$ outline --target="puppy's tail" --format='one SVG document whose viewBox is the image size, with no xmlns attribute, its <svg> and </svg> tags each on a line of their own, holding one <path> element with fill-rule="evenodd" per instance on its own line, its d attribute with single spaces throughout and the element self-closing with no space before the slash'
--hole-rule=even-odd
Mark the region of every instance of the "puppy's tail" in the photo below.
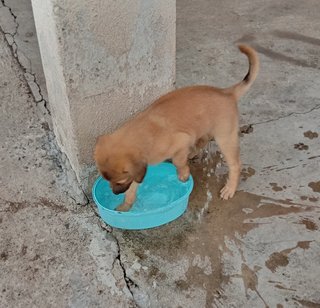
<svg viewBox="0 0 320 308">
<path fill-rule="evenodd" d="M 238 99 L 247 92 L 255 80 L 258 74 L 259 70 L 259 59 L 257 54 L 255 50 L 247 45 L 242 44 L 238 46 L 241 52 L 245 54 L 248 58 L 249 62 L 249 70 L 247 74 L 242 81 L 233 86 L 224 90 L 226 91 L 224 92 L 231 93 Z"/>
</svg>

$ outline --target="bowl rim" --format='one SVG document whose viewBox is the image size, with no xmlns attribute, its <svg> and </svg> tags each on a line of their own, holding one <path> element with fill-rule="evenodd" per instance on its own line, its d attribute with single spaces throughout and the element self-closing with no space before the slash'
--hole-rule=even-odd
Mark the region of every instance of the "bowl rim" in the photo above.
<svg viewBox="0 0 320 308">
<path fill-rule="evenodd" d="M 194 183 L 192 175 L 190 173 L 189 179 L 184 184 L 188 184 L 188 188 L 186 192 L 180 197 L 171 202 L 166 205 L 149 211 L 137 212 L 133 212 L 129 211 L 125 212 L 121 212 L 116 210 L 112 210 L 104 206 L 100 203 L 96 197 L 96 191 L 98 184 L 102 181 L 107 181 L 101 177 L 103 176 L 99 176 L 96 180 L 94 184 L 92 189 L 92 193 L 93 199 L 96 205 L 112 215 L 131 216 L 148 216 L 149 214 L 153 214 L 160 213 L 173 207 L 178 203 L 186 199 L 188 199 L 193 189 L 194 185 Z M 155 166 L 162 166 L 160 165 L 164 163 L 161 163 L 157 165 L 152 165 Z"/>
</svg>

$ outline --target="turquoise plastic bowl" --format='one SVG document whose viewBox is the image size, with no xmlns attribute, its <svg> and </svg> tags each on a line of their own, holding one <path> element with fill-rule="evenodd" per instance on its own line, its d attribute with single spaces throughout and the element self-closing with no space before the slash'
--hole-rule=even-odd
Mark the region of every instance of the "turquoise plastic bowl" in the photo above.
<svg viewBox="0 0 320 308">
<path fill-rule="evenodd" d="M 137 193 L 137 199 L 130 211 L 126 212 L 119 212 L 114 209 L 124 201 L 124 194 L 114 195 L 108 182 L 100 176 L 96 181 L 92 190 L 93 198 L 98 208 L 99 213 L 102 219 L 109 225 L 116 228 L 136 230 L 152 228 L 165 224 L 181 216 L 186 210 L 188 203 L 190 194 L 193 188 L 193 180 L 191 176 L 187 182 L 184 183 L 178 180 L 176 169 L 174 165 L 170 163 L 162 163 L 157 165 L 148 167 L 146 175 L 143 182 L 139 187 Z"/>
</svg>

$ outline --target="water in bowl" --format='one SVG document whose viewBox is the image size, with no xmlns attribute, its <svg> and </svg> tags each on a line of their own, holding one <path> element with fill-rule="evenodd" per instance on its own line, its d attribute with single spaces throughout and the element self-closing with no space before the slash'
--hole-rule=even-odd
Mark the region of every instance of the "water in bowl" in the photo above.
<svg viewBox="0 0 320 308">
<path fill-rule="evenodd" d="M 170 174 L 165 173 L 154 174 L 150 177 L 150 172 L 148 172 L 142 184 L 139 185 L 136 202 L 134 204 L 130 212 L 142 212 L 151 211 L 158 208 L 163 207 L 184 196 L 188 192 L 189 184 L 180 182 L 175 172 Z M 99 184 L 100 188 L 96 190 L 97 198 L 102 206 L 109 209 L 114 210 L 124 201 L 124 194 L 114 195 L 108 182 L 102 179 Z M 167 168 L 174 168 L 172 165 L 168 164 Z"/>
<path fill-rule="evenodd" d="M 176 175 L 171 175 L 166 177 L 157 176 L 153 176 L 151 180 L 146 181 L 146 183 L 141 185 L 138 190 L 137 199 L 132 209 L 132 211 L 140 212 L 144 211 L 151 210 L 161 207 L 163 207 L 180 198 L 186 193 L 188 189 L 187 185 L 179 181 Z"/>
</svg>

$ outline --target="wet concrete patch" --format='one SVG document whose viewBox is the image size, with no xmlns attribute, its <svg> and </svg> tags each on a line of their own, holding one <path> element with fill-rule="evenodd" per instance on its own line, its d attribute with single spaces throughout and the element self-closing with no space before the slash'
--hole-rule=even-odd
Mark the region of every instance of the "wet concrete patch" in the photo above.
<svg viewBox="0 0 320 308">
<path fill-rule="evenodd" d="M 311 220 L 307 218 L 305 218 L 301 220 L 300 223 L 305 225 L 305 226 L 308 230 L 315 231 L 313 230 L 318 230 L 318 225 L 317 227 L 316 223 Z"/>
<path fill-rule="evenodd" d="M 304 135 L 306 138 L 313 139 L 318 137 L 318 133 L 317 132 L 313 132 L 309 130 L 309 131 L 304 132 Z"/>
<path fill-rule="evenodd" d="M 240 136 L 243 136 L 245 134 L 249 134 L 253 132 L 253 130 L 254 130 L 252 125 L 250 124 L 246 125 L 244 125 L 240 127 Z"/>
<path fill-rule="evenodd" d="M 1 261 L 6 261 L 8 258 L 8 252 L 4 251 L 2 253 L 1 251 L 0 258 Z"/>
<path fill-rule="evenodd" d="M 298 150 L 308 150 L 309 148 L 309 146 L 304 144 L 305 143 L 299 142 L 301 143 L 294 144 L 294 148 Z"/>
<path fill-rule="evenodd" d="M 299 241 L 296 246 L 281 251 L 272 253 L 266 261 L 265 264 L 268 269 L 274 273 L 276 271 L 278 267 L 286 267 L 289 263 L 289 254 L 294 250 L 298 248 L 300 248 L 304 250 L 310 248 L 310 242 L 312 241 Z"/>
<path fill-rule="evenodd" d="M 297 245 L 297 247 L 301 248 L 305 250 L 305 249 L 309 249 L 310 247 L 310 243 L 313 241 L 299 241 Z"/>
<path fill-rule="evenodd" d="M 287 254 L 285 254 L 282 252 L 274 252 L 270 257 L 265 263 L 266 267 L 270 269 L 273 272 L 275 272 L 278 266 L 285 266 L 289 263 Z"/>
<path fill-rule="evenodd" d="M 274 287 L 281 290 L 296 291 L 296 289 L 290 288 L 288 288 L 284 286 L 279 284 L 275 284 Z"/>
<path fill-rule="evenodd" d="M 271 188 L 272 186 L 272 190 L 278 192 L 276 191 L 281 191 L 284 189 L 282 187 L 278 186 L 278 184 L 273 182 L 271 183 L 270 184 Z"/>
<path fill-rule="evenodd" d="M 311 182 L 307 185 L 315 192 L 320 193 L 320 181 L 316 182 Z"/>
<path fill-rule="evenodd" d="M 190 286 L 188 282 L 184 280 L 177 280 L 176 282 L 175 280 L 176 287 L 180 290 L 184 291 L 188 290 L 188 289 Z"/>
<path fill-rule="evenodd" d="M 247 264 L 243 263 L 242 262 L 241 269 L 242 274 L 241 277 L 242 278 L 244 284 L 246 297 L 248 298 L 248 291 L 249 289 L 255 292 L 259 297 L 265 305 L 267 308 L 268 306 L 267 304 L 261 295 L 258 290 L 258 278 L 256 272 L 262 268 L 256 267 L 253 269 L 250 268 Z"/>
<path fill-rule="evenodd" d="M 320 307 L 320 303 L 319 302 L 317 303 L 312 301 L 306 300 L 304 300 L 295 298 L 293 299 L 304 307 L 309 308 L 318 308 Z"/>
<path fill-rule="evenodd" d="M 157 279 L 162 280 L 166 279 L 167 275 L 165 273 L 161 272 L 159 268 L 154 265 L 152 265 L 149 269 L 148 275 L 150 279 Z"/>
<path fill-rule="evenodd" d="M 255 169 L 251 168 L 253 167 L 250 167 L 242 169 L 241 174 L 241 178 L 244 182 L 245 181 L 250 177 L 252 177 L 256 173 Z"/>
<path fill-rule="evenodd" d="M 188 210 L 184 216 L 169 224 L 155 229 L 140 231 L 121 231 L 122 242 L 121 246 L 134 252 L 143 250 L 148 252 L 148 257 L 140 259 L 140 253 L 135 254 L 143 266 L 151 268 L 157 265 L 159 258 L 167 263 L 174 264 L 186 258 L 188 265 L 183 278 L 170 281 L 171 272 L 166 269 L 162 269 L 167 277 L 166 282 L 183 292 L 197 288 L 205 289 L 206 294 L 206 303 L 207 307 L 223 296 L 224 287 L 230 283 L 233 277 L 225 273 L 222 257 L 223 253 L 233 253 L 229 250 L 226 240 L 235 242 L 242 254 L 240 239 L 250 231 L 258 227 L 257 219 L 280 217 L 296 213 L 301 213 L 311 211 L 312 207 L 297 204 L 289 200 L 280 200 L 264 197 L 246 192 L 238 191 L 232 200 L 224 201 L 219 199 L 219 191 L 224 183 L 225 177 L 208 176 L 207 169 L 216 169 L 215 164 L 220 160 L 216 158 L 208 165 L 191 164 L 191 169 L 195 182 L 195 186 L 190 198 L 190 204 Z M 241 276 L 246 289 L 253 291 L 264 301 L 258 290 L 256 273 L 259 269 L 250 267 L 242 255 L 242 272 Z M 294 248 L 273 254 L 265 265 L 274 271 L 279 266 L 284 266 L 288 264 L 288 255 L 293 249 L 301 247 L 307 248 L 308 243 L 299 243 Z M 161 280 L 157 279 L 158 271 L 150 276 L 155 278 L 158 286 L 162 284 Z M 208 195 L 212 196 L 212 200 L 208 200 Z M 204 209 L 208 202 L 208 206 Z"/>
<path fill-rule="evenodd" d="M 315 202 L 319 201 L 319 198 L 315 197 L 310 197 L 307 199 L 311 202 Z"/>
</svg>

